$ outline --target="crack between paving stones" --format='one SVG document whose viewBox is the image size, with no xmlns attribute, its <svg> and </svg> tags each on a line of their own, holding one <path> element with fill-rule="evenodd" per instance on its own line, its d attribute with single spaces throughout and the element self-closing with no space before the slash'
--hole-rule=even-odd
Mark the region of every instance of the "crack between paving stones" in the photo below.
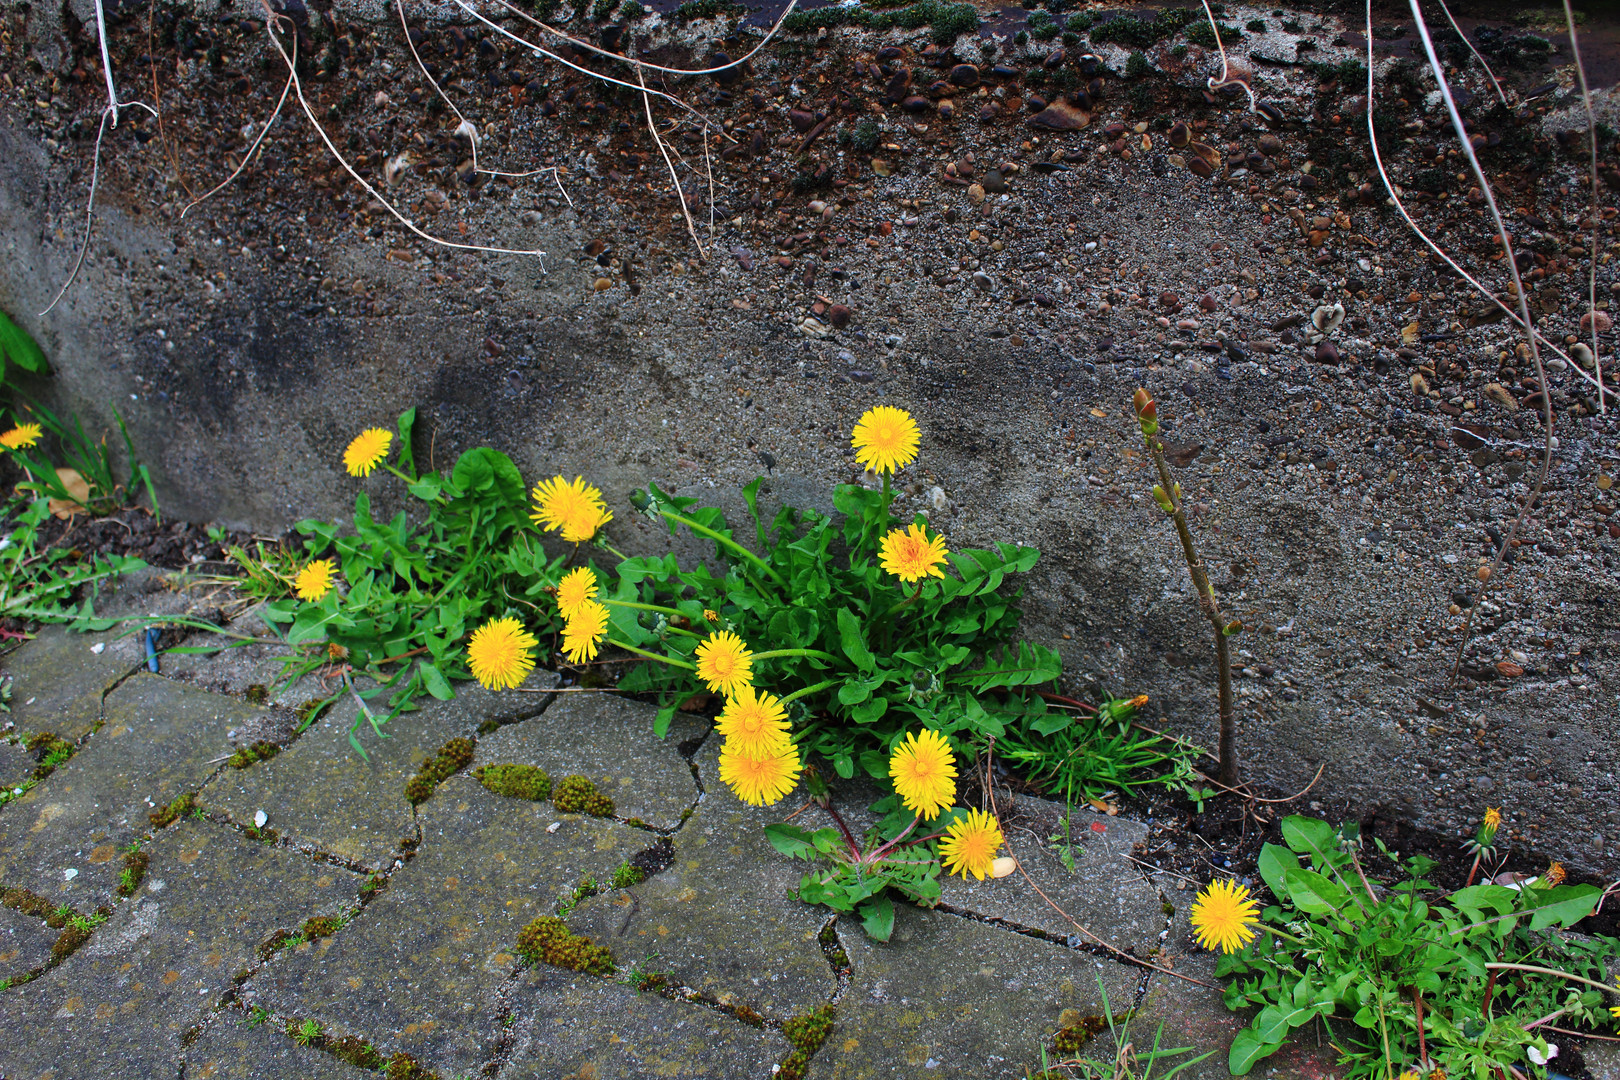
<svg viewBox="0 0 1620 1080">
<path fill-rule="evenodd" d="M 964 908 L 959 908 L 943 902 L 928 910 L 937 911 L 959 918 L 997 927 L 1006 931 L 1050 943 L 1069 950 L 1110 960 L 1121 967 L 1136 968 L 1148 962 L 1124 952 L 1129 959 L 1124 959 L 1100 945 L 1078 939 L 1078 934 L 1057 937 L 1040 928 L 1022 925 L 1006 918 L 986 915 Z"/>
</svg>

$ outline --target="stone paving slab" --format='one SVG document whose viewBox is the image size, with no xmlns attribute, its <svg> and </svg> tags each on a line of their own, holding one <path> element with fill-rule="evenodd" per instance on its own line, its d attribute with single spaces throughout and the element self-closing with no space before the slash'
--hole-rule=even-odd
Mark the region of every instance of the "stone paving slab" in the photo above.
<svg viewBox="0 0 1620 1080">
<path fill-rule="evenodd" d="M 741 802 L 717 779 L 718 739 L 710 739 L 696 756 L 699 776 L 707 793 L 691 819 L 673 838 L 674 858 L 671 867 L 626 893 L 597 897 L 583 902 L 569 920 L 574 931 L 603 942 L 631 957 L 657 953 L 656 970 L 667 972 L 672 983 L 686 986 L 725 1004 L 744 1005 L 777 1020 L 809 1012 L 829 999 L 837 984 L 817 939 L 829 912 L 797 900 L 797 889 L 807 864 L 785 858 L 770 845 L 761 829 L 793 812 L 786 804 L 756 809 Z"/>
<path fill-rule="evenodd" d="M 50 961 L 52 947 L 61 931 L 48 927 L 41 919 L 18 912 L 9 908 L 0 907 L 0 979 L 10 979 L 42 967 Z"/>
<path fill-rule="evenodd" d="M 244 1021 L 246 1013 L 230 1008 L 216 1015 L 184 1053 L 184 1077 L 188 1080 L 377 1080 L 377 1073 L 352 1066 L 320 1050 L 302 1046 L 268 1023 L 249 1026 Z"/>
<path fill-rule="evenodd" d="M 254 607 L 239 615 L 227 625 L 232 634 L 245 634 L 260 640 L 245 643 L 238 638 L 204 631 L 191 634 L 183 643 L 187 648 L 218 648 L 213 654 L 166 654 L 161 658 L 162 674 L 213 692 L 242 696 L 257 687 L 265 692 L 265 703 L 295 709 L 314 699 L 330 696 L 337 687 L 331 684 L 323 685 L 317 675 L 308 675 L 290 684 L 280 686 L 284 670 L 283 659 L 293 655 L 294 650 L 280 640 L 277 633 L 259 616 L 259 607 Z"/>
<path fill-rule="evenodd" d="M 712 1008 L 635 991 L 625 985 L 543 966 L 524 973 L 511 995 L 515 1022 L 513 1051 L 501 1080 L 558 1080 L 563 1077 L 589 1077 L 593 1080 L 649 1080 L 670 1077 L 767 1078 L 793 1048 L 778 1031 L 750 1026 Z"/>
<path fill-rule="evenodd" d="M 35 755 L 19 742 L 0 741 L 0 788 L 18 785 L 23 781 L 31 778 L 37 765 Z"/>
<path fill-rule="evenodd" d="M 522 928 L 536 916 L 554 914 L 558 900 L 588 875 L 605 882 L 616 868 L 657 840 L 656 835 L 612 821 L 556 813 L 551 805 L 495 796 L 466 774 L 448 779 L 421 808 L 421 854 L 395 874 L 388 887 L 340 934 L 289 950 L 244 987 L 244 1000 L 256 1000 L 283 1014 L 317 1019 L 334 1032 L 364 1036 L 386 1056 L 404 1050 L 444 1075 L 477 1072 L 489 1058 L 499 1036 L 497 993 L 518 965 L 512 951 Z"/>
<path fill-rule="evenodd" d="M 198 800 L 207 808 L 222 810 L 237 823 L 250 824 L 262 810 L 269 826 L 288 839 L 376 871 L 394 862 L 402 840 L 415 837 L 416 820 L 403 788 L 422 763 L 453 737 L 475 736 L 486 721 L 509 722 L 544 710 L 549 695 L 512 691 L 497 696 L 474 683 L 460 683 L 453 701 L 424 700 L 420 709 L 402 714 L 385 725 L 386 738 L 379 738 L 364 721 L 358 736 L 368 756 L 361 758 L 348 739 L 356 709 L 351 704 L 335 706 L 276 757 L 243 770 L 224 769 Z M 555 685 L 556 674 L 538 669 L 522 686 L 534 691 Z"/>
<path fill-rule="evenodd" d="M 210 823 L 184 820 L 158 838 L 150 847 L 151 862 L 145 886 L 66 961 L 37 980 L 0 995 L 0 1031 L 30 1033 L 28 1039 L 0 1038 L 0 1074 L 11 1080 L 139 1080 L 177 1075 L 183 1033 L 204 1019 L 241 972 L 256 962 L 256 949 L 278 928 L 297 927 L 307 916 L 339 914 L 355 898 L 360 881 L 357 875 L 248 839 L 233 830 Z"/>
<path fill-rule="evenodd" d="M 124 846 L 151 831 L 148 812 L 204 785 L 231 748 L 225 733 L 262 711 L 241 701 L 205 693 L 145 672 L 128 679 L 106 698 L 105 723 L 74 756 L 37 787 L 0 810 L 0 883 L 26 886 L 47 897 L 87 911 L 114 900 Z"/>
<path fill-rule="evenodd" d="M 101 715 L 102 696 L 145 662 L 143 646 L 133 636 L 119 640 L 114 634 L 75 634 L 60 626 L 43 627 L 35 638 L 0 658 L 0 671 L 14 679 L 11 711 L 7 718 L 19 732 L 49 731 L 75 742 L 94 729 Z"/>
<path fill-rule="evenodd" d="M 1041 1045 L 1049 1046 L 1067 1009 L 1082 1017 L 1101 1015 L 1103 986 L 1113 1012 L 1130 1008 L 1142 979 L 1139 970 L 1084 952 L 959 916 L 897 904 L 895 929 L 889 943 L 871 942 L 854 919 L 840 916 L 840 936 L 852 966 L 851 981 L 839 1002 L 834 1030 L 811 1063 L 811 1075 L 828 1080 L 869 1080 L 904 1077 L 1020 1080 L 1039 1065 Z"/>
<path fill-rule="evenodd" d="M 664 740 L 653 735 L 654 708 L 613 695 L 592 693 L 561 693 L 543 715 L 504 727 L 479 742 L 476 765 L 510 763 L 540 766 L 556 781 L 569 774 L 584 774 L 615 802 L 615 817 L 639 820 L 657 829 L 670 830 L 679 827 L 683 814 L 693 806 L 699 792 L 690 768 L 678 749 L 704 737 L 710 722 L 678 713 Z"/>
</svg>

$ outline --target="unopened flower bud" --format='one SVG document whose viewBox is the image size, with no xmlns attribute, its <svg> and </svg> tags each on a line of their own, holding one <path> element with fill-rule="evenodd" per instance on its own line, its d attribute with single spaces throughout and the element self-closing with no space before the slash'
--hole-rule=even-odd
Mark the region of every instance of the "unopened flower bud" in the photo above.
<svg viewBox="0 0 1620 1080">
<path fill-rule="evenodd" d="M 1241 620 L 1233 620 L 1223 628 L 1223 634 L 1228 637 L 1234 636 L 1243 630 L 1243 625 Z"/>
<path fill-rule="evenodd" d="M 1155 500 L 1162 510 L 1167 514 L 1172 514 L 1174 511 L 1174 506 L 1169 497 L 1162 486 L 1155 484 L 1152 490 L 1152 494 Z"/>
<path fill-rule="evenodd" d="M 1156 416 L 1156 403 L 1144 388 L 1139 388 L 1133 398 L 1133 404 L 1143 435 L 1150 438 L 1157 433 L 1158 427 Z"/>
</svg>

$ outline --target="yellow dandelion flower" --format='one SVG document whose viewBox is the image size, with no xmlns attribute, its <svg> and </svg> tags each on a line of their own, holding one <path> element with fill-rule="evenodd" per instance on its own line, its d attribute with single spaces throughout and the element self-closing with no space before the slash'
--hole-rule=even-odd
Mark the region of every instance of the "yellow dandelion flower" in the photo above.
<svg viewBox="0 0 1620 1080">
<path fill-rule="evenodd" d="M 932 729 L 924 729 L 920 735 L 908 733 L 904 741 L 896 745 L 890 759 L 890 777 L 905 806 L 925 820 L 931 820 L 954 802 L 956 770 L 953 753 L 944 737 Z"/>
<path fill-rule="evenodd" d="M 1004 841 L 997 818 L 980 810 L 969 810 L 967 818 L 954 820 L 946 829 L 946 837 L 939 843 L 941 859 L 948 872 L 958 873 L 965 879 L 970 872 L 980 881 L 991 871 L 997 852 Z"/>
<path fill-rule="evenodd" d="M 14 450 L 30 448 L 38 442 L 42 434 L 41 426 L 36 423 L 22 423 L 0 435 L 0 446 Z"/>
<path fill-rule="evenodd" d="M 788 742 L 789 725 L 785 709 L 777 697 L 767 692 L 757 692 L 751 687 L 742 687 L 727 702 L 717 720 L 717 729 L 726 741 L 726 745 L 739 755 L 754 756 L 780 751 Z"/>
<path fill-rule="evenodd" d="M 732 631 L 722 631 L 710 636 L 697 646 L 695 653 L 697 675 L 706 685 L 709 690 L 729 697 L 734 696 L 743 688 L 752 686 L 751 651 L 743 640 Z"/>
<path fill-rule="evenodd" d="M 882 539 L 880 550 L 880 564 L 884 570 L 894 574 L 903 582 L 915 582 L 927 576 L 944 578 L 940 565 L 944 562 L 947 552 L 943 539 L 937 535 L 930 539 L 922 527 L 914 524 L 905 530 L 893 529 Z"/>
<path fill-rule="evenodd" d="M 1567 872 L 1560 862 L 1552 861 L 1547 870 L 1542 876 L 1544 884 L 1549 888 L 1559 886 L 1566 878 Z"/>
<path fill-rule="evenodd" d="M 584 603 L 594 601 L 598 592 L 598 584 L 594 573 L 589 567 L 578 567 L 562 577 L 557 588 L 557 602 L 559 614 L 566 620 L 571 619 Z"/>
<path fill-rule="evenodd" d="M 742 801 L 754 806 L 773 805 L 795 788 L 802 766 L 797 750 L 789 742 L 756 756 L 738 752 L 728 740 L 722 747 L 718 762 L 719 776 Z"/>
<path fill-rule="evenodd" d="M 717 623 L 721 620 L 719 614 L 711 609 L 704 608 L 702 613 L 705 620 L 711 623 Z"/>
<path fill-rule="evenodd" d="M 571 662 L 580 663 L 592 660 L 596 657 L 601 641 L 605 635 L 609 616 L 608 608 L 593 600 L 586 600 L 566 622 L 563 633 L 563 650 Z"/>
<path fill-rule="evenodd" d="M 389 451 L 393 437 L 391 432 L 378 428 L 371 428 L 363 431 L 353 439 L 345 451 L 343 460 L 349 475 L 357 477 L 366 476 L 385 459 Z"/>
<path fill-rule="evenodd" d="M 563 540 L 572 543 L 588 542 L 612 518 L 599 489 L 586 483 L 578 475 L 571 483 L 559 475 L 536 484 L 531 493 L 534 504 L 531 520 L 548 531 L 560 531 Z"/>
<path fill-rule="evenodd" d="M 865 411 L 852 432 L 852 445 L 856 451 L 856 459 L 864 467 L 874 472 L 895 472 L 909 464 L 916 458 L 920 440 L 919 428 L 909 413 L 902 409 L 886 406 L 878 406 Z"/>
<path fill-rule="evenodd" d="M 1499 829 L 1503 819 L 1500 808 L 1487 808 L 1483 818 L 1482 824 L 1484 829 L 1494 832 Z"/>
<path fill-rule="evenodd" d="M 539 644 L 516 617 L 504 617 L 488 621 L 472 633 L 467 646 L 468 664 L 475 678 L 485 687 L 493 691 L 519 686 L 535 665 L 529 650 Z"/>
<path fill-rule="evenodd" d="M 299 599 L 310 602 L 318 602 L 331 590 L 335 569 L 331 559 L 322 559 L 313 561 L 300 570 L 295 579 L 296 594 Z"/>
<path fill-rule="evenodd" d="M 1251 899 L 1248 890 L 1234 881 L 1216 881 L 1200 893 L 1191 910 L 1190 920 L 1195 932 L 1195 938 L 1202 947 L 1211 950 L 1218 948 L 1224 953 L 1232 953 L 1245 947 L 1256 936 L 1251 927 L 1259 918 L 1257 903 Z"/>
<path fill-rule="evenodd" d="M 1414 1069 L 1407 1069 L 1397 1076 L 1397 1080 L 1422 1080 L 1418 1071 Z"/>
<path fill-rule="evenodd" d="M 1615 1020 L 1620 1021 L 1620 1006 L 1611 1006 L 1609 1009 L 1611 1015 Z"/>
</svg>

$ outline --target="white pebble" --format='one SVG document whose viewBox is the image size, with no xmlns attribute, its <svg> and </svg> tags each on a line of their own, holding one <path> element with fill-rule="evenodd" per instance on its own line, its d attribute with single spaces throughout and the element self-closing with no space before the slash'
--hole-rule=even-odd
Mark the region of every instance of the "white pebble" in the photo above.
<svg viewBox="0 0 1620 1080">
<path fill-rule="evenodd" d="M 262 829 L 266 824 L 268 820 L 267 814 L 261 809 L 256 812 L 254 818 L 255 827 Z"/>
</svg>

